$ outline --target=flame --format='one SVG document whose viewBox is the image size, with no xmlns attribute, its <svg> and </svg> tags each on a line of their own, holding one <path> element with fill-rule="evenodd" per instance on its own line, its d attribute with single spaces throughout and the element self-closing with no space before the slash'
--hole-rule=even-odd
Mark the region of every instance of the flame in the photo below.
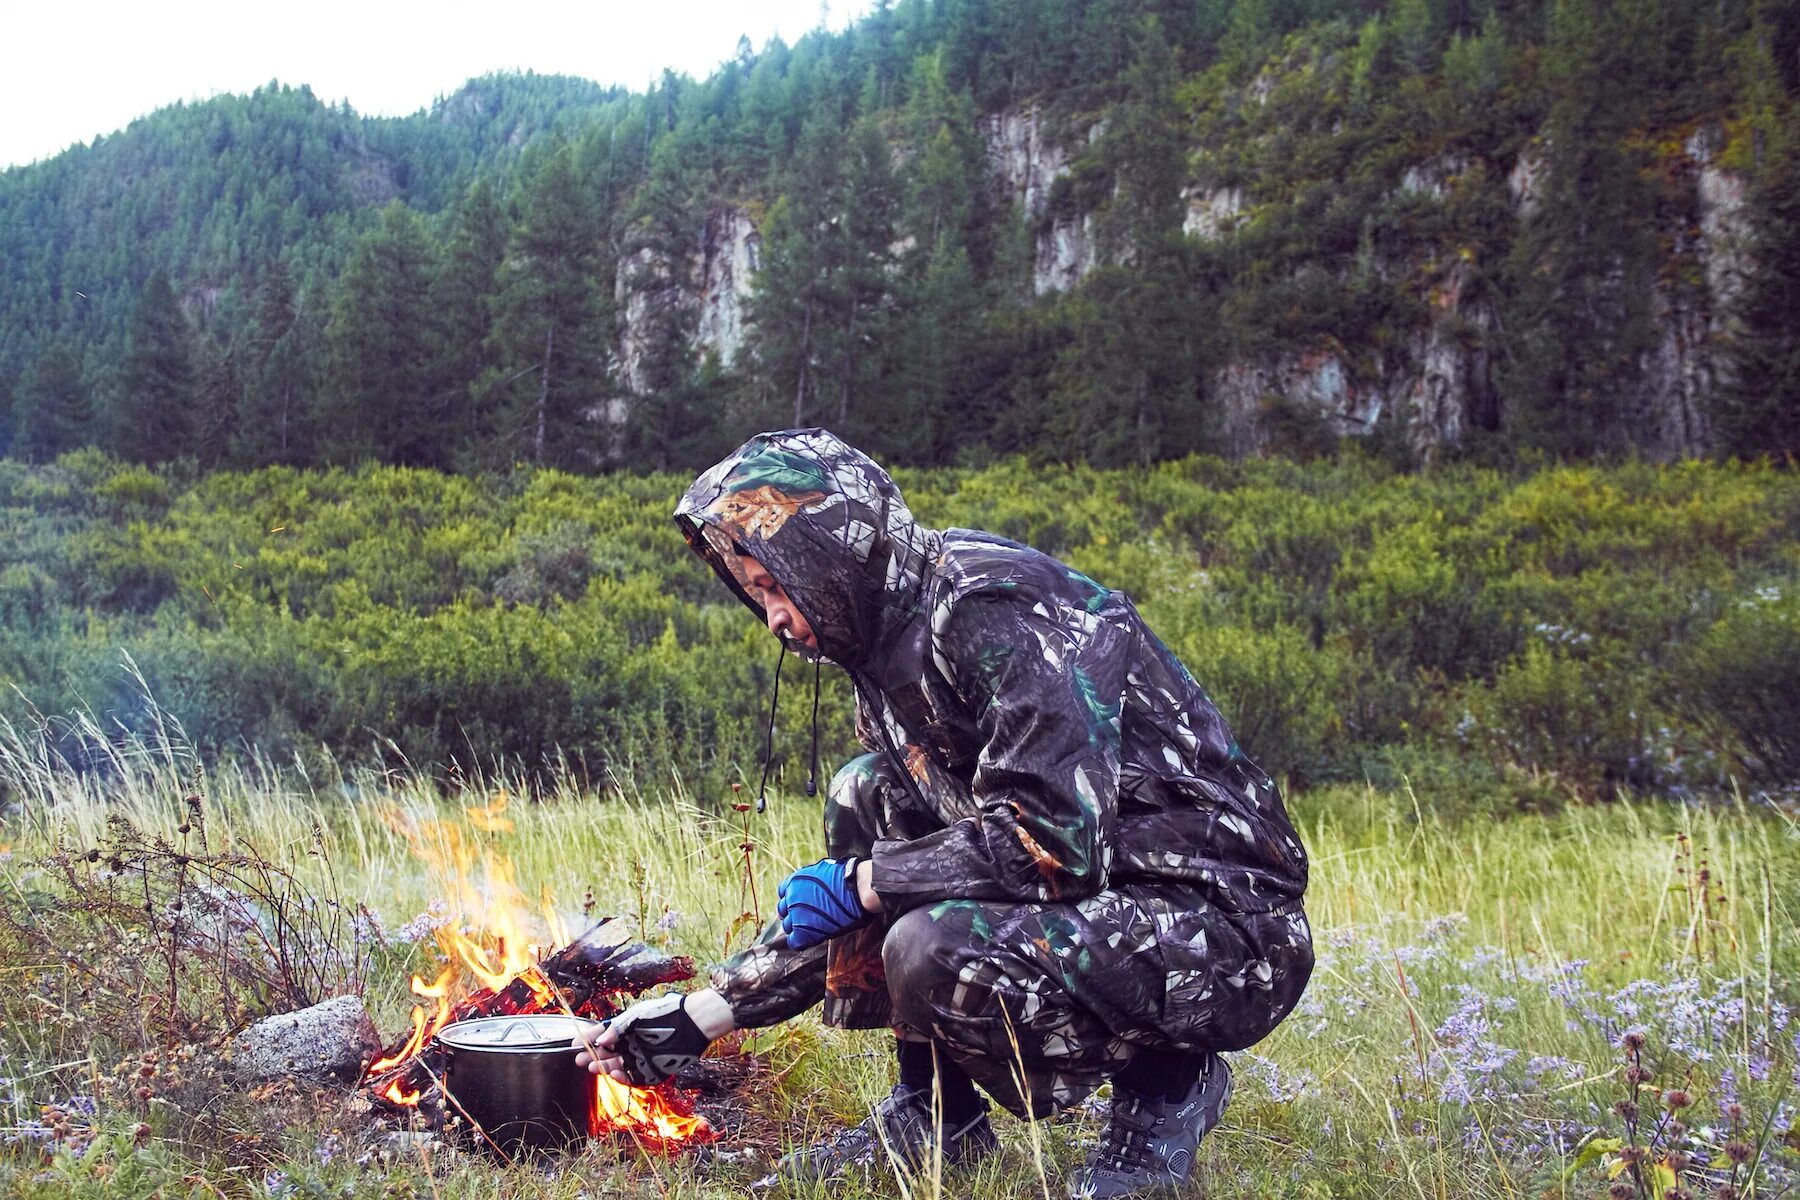
<svg viewBox="0 0 1800 1200">
<path fill-rule="evenodd" d="M 501 790 L 487 804 L 464 806 L 461 822 L 427 819 L 413 813 L 388 815 L 390 827 L 405 838 L 436 892 L 444 897 L 450 919 L 438 929 L 437 939 L 448 964 L 430 984 L 414 974 L 410 990 L 421 1001 L 412 1010 L 410 1031 L 400 1045 L 370 1066 L 370 1090 L 392 1104 L 416 1108 L 423 1097 L 408 1069 L 438 1031 L 453 1020 L 482 1015 L 567 1011 L 565 998 L 538 966 L 547 951 L 571 941 L 547 888 L 541 891 L 534 905 L 519 888 L 511 862 L 481 836 L 513 832 L 513 821 L 504 815 L 510 797 Z M 716 1136 L 704 1118 L 693 1114 L 681 1094 L 671 1089 L 637 1089 L 598 1075 L 589 1114 L 589 1132 L 596 1136 L 623 1132 L 648 1148 L 666 1152 Z M 540 916 L 549 941 L 533 937 Z M 610 1016 L 610 1009 L 588 1015 Z"/>
<path fill-rule="evenodd" d="M 714 1132 L 704 1118 L 682 1111 L 658 1090 L 633 1088 L 606 1076 L 597 1076 L 594 1100 L 590 1110 L 589 1130 L 592 1135 L 599 1136 L 621 1129 L 651 1148 L 664 1150 L 697 1140 L 709 1140 Z"/>
<path fill-rule="evenodd" d="M 412 1012 L 412 1032 L 401 1048 L 392 1055 L 379 1060 L 369 1068 L 369 1074 L 377 1075 L 389 1070 L 414 1057 L 423 1047 L 428 1037 L 436 1033 L 448 1020 L 450 1011 L 449 988 L 454 973 L 452 968 L 447 967 L 432 984 L 426 985 L 418 975 L 412 976 L 411 989 L 414 994 L 423 998 L 435 998 L 437 1002 L 436 1012 L 428 1018 L 426 1008 L 416 1005 Z"/>
<path fill-rule="evenodd" d="M 401 1081 L 396 1078 L 382 1094 L 393 1103 L 409 1107 L 417 1106 L 422 1095 L 419 1091 L 406 1089 Z"/>
</svg>

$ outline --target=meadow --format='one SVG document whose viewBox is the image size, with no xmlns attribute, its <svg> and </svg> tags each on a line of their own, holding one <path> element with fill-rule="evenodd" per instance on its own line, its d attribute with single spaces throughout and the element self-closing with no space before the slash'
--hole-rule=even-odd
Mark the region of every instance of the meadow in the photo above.
<svg viewBox="0 0 1800 1200">
<path fill-rule="evenodd" d="M 546 1172 L 391 1139 L 339 1089 L 234 1085 L 215 1063 L 217 1046 L 251 1018 L 341 990 L 362 991 L 384 1035 L 406 1027 L 409 977 L 438 969 L 443 926 L 481 927 L 512 891 L 568 926 L 612 914 L 621 933 L 708 964 L 752 935 L 782 875 L 819 854 L 818 802 L 800 795 L 805 697 L 784 708 L 769 812 L 734 811 L 757 767 L 773 647 L 682 550 L 666 517 L 678 479 L 533 473 L 476 480 L 388 468 L 179 477 L 80 453 L 43 468 L 0 463 L 0 674 L 0 1149 L 0 1193 L 19 1196 L 548 1197 L 739 1195 L 785 1146 L 858 1113 L 892 1078 L 886 1039 L 799 1021 L 741 1042 L 751 1082 L 716 1153 L 661 1159 L 605 1143 Z M 1308 905 L 1321 958 L 1302 1006 L 1268 1041 L 1234 1058 L 1238 1099 L 1204 1148 L 1193 1194 L 1315 1197 L 1782 1196 L 1796 1181 L 1800 1058 L 1800 834 L 1793 798 L 1800 657 L 1800 482 L 1758 466 L 1555 468 L 1517 476 L 1467 466 L 1410 476 L 1354 456 L 1310 466 L 1194 459 L 1139 473 L 1005 465 L 901 477 L 924 520 L 988 527 L 1048 549 L 1134 596 L 1288 790 L 1314 865 Z M 906 1181 L 904 1194 L 1053 1196 L 1102 1116 L 1094 1107 L 1036 1125 L 999 1121 L 1006 1152 L 974 1173 Z M 250 880 L 269 922 L 293 933 L 279 955 L 254 931 L 229 955 L 195 952 L 192 889 L 227 868 Z M 510 873 L 444 873 L 428 850 L 454 843 L 510 863 Z M 827 688 L 827 758 L 849 751 L 847 697 Z M 144 904 L 101 904 L 137 880 Z"/>
<path fill-rule="evenodd" d="M 1321 956 L 1308 996 L 1275 1036 L 1234 1060 L 1239 1092 L 1224 1126 L 1207 1140 L 1193 1194 L 1326 1197 L 1598 1196 L 1634 1135 L 1616 1106 L 1636 1094 L 1648 1194 L 1673 1154 L 1692 1195 L 1782 1196 L 1800 1172 L 1795 1146 L 1800 824 L 1775 805 L 1624 800 L 1493 820 L 1435 815 L 1418 793 L 1331 785 L 1295 797 L 1293 810 L 1316 864 L 1308 901 Z M 481 927 L 492 878 L 452 880 L 414 849 L 420 829 L 505 857 L 523 894 L 550 893 L 563 920 L 617 913 L 624 932 L 707 963 L 747 938 L 781 874 L 817 855 L 818 801 L 782 792 L 760 817 L 672 781 L 589 790 L 568 778 L 519 800 L 516 780 L 485 779 L 454 803 L 428 778 L 370 771 L 314 786 L 234 768 L 205 774 L 203 812 L 182 803 L 196 786 L 196 762 L 179 742 L 144 745 L 110 784 L 32 767 L 15 732 L 1 758 L 9 785 L 29 789 L 0 873 L 9 938 L 0 1055 L 0 1191 L 17 1196 L 313 1196 L 552 1197 L 740 1194 L 784 1147 L 858 1111 L 891 1083 L 886 1037 L 826 1030 L 809 1017 L 744 1041 L 760 1072 L 745 1121 L 720 1144 L 727 1155 L 658 1159 L 605 1143 L 549 1170 L 389 1145 L 382 1127 L 331 1090 L 232 1087 L 204 1066 L 236 1003 L 203 969 L 184 979 L 195 1016 L 184 1053 L 159 1023 L 166 914 L 144 915 L 135 931 L 97 930 L 36 856 L 59 850 L 81 870 L 102 871 L 126 826 L 198 853 L 201 840 L 290 864 L 300 891 L 367 907 L 339 969 L 354 971 L 385 1034 L 406 1027 L 408 976 L 442 962 L 432 932 L 448 920 Z M 1092 1107 L 1033 1127 L 1003 1118 L 1004 1155 L 973 1173 L 910 1181 L 910 1194 L 1051 1196 L 1101 1119 Z M 145 956 L 87 970 L 96 939 L 146 947 Z M 78 951 L 61 962 L 17 936 L 22 923 Z M 1648 1078 L 1626 1083 L 1632 1033 Z"/>
</svg>

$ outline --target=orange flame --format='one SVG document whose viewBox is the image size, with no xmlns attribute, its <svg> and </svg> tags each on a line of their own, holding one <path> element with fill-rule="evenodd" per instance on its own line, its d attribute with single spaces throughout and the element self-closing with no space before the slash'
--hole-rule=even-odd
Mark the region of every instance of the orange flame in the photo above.
<svg viewBox="0 0 1800 1200">
<path fill-rule="evenodd" d="M 407 1090 L 399 1080 L 394 1080 L 382 1094 L 389 1100 L 397 1104 L 410 1107 L 415 1106 L 419 1103 L 421 1092 L 414 1090 Z"/>
<path fill-rule="evenodd" d="M 614 1131 L 623 1131 L 654 1149 L 666 1149 L 698 1140 L 710 1140 L 714 1132 L 704 1118 L 679 1111 L 660 1091 L 634 1088 L 602 1075 L 596 1077 L 595 1097 L 590 1110 L 589 1130 L 592 1135 L 601 1136 Z"/>
<path fill-rule="evenodd" d="M 517 980 L 527 984 L 529 996 L 496 1012 L 564 1011 L 564 999 L 537 965 L 546 945 L 533 938 L 533 907 L 517 884 L 511 862 L 480 837 L 512 832 L 514 823 L 504 814 L 510 799 L 502 790 L 488 804 L 464 806 L 462 823 L 389 813 L 389 825 L 405 837 L 439 895 L 445 897 L 449 917 L 436 936 L 449 963 L 430 985 L 415 974 L 410 990 L 425 1003 L 413 1006 L 411 1031 L 399 1048 L 370 1066 L 372 1080 L 404 1066 L 423 1051 L 464 999 L 496 998 Z M 598 1075 L 589 1115 L 589 1130 L 595 1137 L 622 1131 L 649 1148 L 664 1152 L 716 1136 L 705 1119 L 684 1110 L 679 1099 L 655 1089 L 637 1089 Z M 553 947 L 567 944 L 569 937 L 546 888 L 536 903 Z M 422 1095 L 397 1077 L 378 1093 L 390 1103 L 417 1107 Z M 477 986 L 458 989 L 459 975 L 465 975 Z"/>
</svg>

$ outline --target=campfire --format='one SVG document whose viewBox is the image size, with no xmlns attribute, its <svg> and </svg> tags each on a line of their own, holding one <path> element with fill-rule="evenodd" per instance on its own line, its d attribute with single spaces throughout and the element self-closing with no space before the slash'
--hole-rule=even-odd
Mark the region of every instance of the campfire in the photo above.
<svg viewBox="0 0 1800 1200">
<path fill-rule="evenodd" d="M 490 806 L 464 809 L 465 823 L 395 818 L 394 825 L 444 892 L 444 918 L 435 933 L 449 964 L 430 983 L 415 975 L 410 984 L 415 1000 L 410 1027 L 370 1066 L 363 1084 L 376 1104 L 393 1113 L 416 1112 L 434 1129 L 450 1124 L 459 1105 L 444 1089 L 446 1051 L 433 1040 L 446 1025 L 480 1018 L 535 1014 L 562 1014 L 593 1020 L 609 1019 L 645 989 L 691 978 L 695 972 L 690 959 L 667 956 L 640 943 L 612 941 L 611 917 L 597 921 L 579 937 L 569 938 L 547 894 L 534 909 L 516 885 L 510 862 L 470 834 L 510 831 L 504 794 Z M 589 1135 L 626 1137 L 645 1149 L 665 1154 L 713 1139 L 713 1129 L 694 1112 L 692 1100 L 672 1083 L 644 1090 L 595 1075 L 588 1110 Z M 534 940 L 531 932 L 540 918 L 550 937 Z"/>
</svg>

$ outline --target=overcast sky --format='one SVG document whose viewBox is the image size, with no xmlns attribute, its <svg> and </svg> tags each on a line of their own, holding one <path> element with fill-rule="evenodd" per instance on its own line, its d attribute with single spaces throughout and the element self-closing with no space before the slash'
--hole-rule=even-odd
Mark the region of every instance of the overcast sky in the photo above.
<svg viewBox="0 0 1800 1200">
<path fill-rule="evenodd" d="M 308 84 L 323 101 L 346 99 L 361 114 L 400 115 L 416 111 L 474 76 L 511 69 L 572 75 L 641 89 L 667 66 L 701 78 L 733 53 L 741 34 L 759 48 L 777 32 L 790 43 L 820 23 L 820 0 L 489 0 L 482 4 L 459 0 L 227 0 L 20 0 L 5 6 L 7 51 L 0 81 L 0 168 L 45 158 L 170 103 L 250 90 L 274 78 L 291 85 Z M 867 9 L 869 0 L 829 0 L 828 23 L 838 29 Z"/>
</svg>

